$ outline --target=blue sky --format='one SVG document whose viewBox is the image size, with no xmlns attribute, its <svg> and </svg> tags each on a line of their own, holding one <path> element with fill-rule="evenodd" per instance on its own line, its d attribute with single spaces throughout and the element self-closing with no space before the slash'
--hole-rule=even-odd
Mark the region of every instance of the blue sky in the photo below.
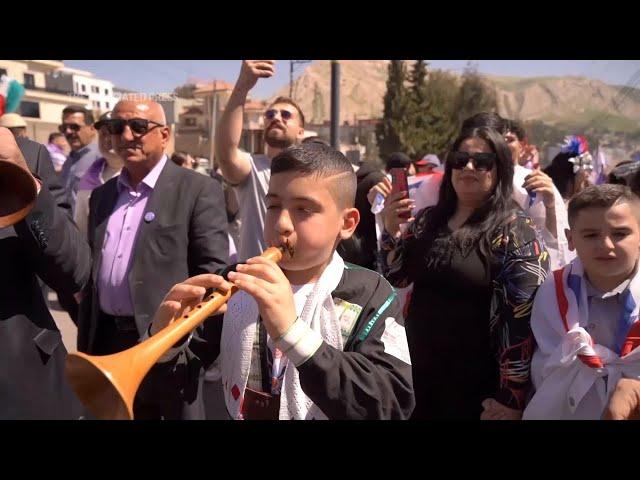
<svg viewBox="0 0 640 480">
<path fill-rule="evenodd" d="M 118 87 L 149 93 L 168 93 L 191 77 L 209 80 L 214 78 L 234 83 L 240 68 L 240 60 L 65 60 L 65 64 L 70 67 L 91 71 L 97 76 L 111 81 Z M 488 74 L 528 77 L 537 76 L 557 76 L 572 75 L 598 79 L 610 84 L 625 85 L 636 72 L 640 71 L 640 60 L 620 60 L 473 60 L 478 66 L 479 71 Z M 259 82 L 253 92 L 254 98 L 268 98 L 289 81 L 289 60 L 279 60 L 276 64 L 276 75 L 270 79 Z M 467 60 L 427 60 L 433 68 L 440 68 L 462 71 L 466 64 Z"/>
</svg>

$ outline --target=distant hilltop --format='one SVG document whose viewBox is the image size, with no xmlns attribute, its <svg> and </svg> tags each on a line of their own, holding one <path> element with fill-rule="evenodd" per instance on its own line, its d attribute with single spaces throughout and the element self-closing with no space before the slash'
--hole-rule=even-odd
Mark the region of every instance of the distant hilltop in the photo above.
<svg viewBox="0 0 640 480">
<path fill-rule="evenodd" d="M 486 80 L 496 89 L 499 113 L 508 118 L 517 118 L 524 121 L 539 120 L 550 125 L 595 126 L 621 132 L 631 132 L 640 131 L 640 89 L 609 85 L 601 81 L 582 77 L 567 76 L 563 77 L 504 77 L 485 75 Z M 340 105 L 341 123 L 347 121 L 351 123 L 356 119 L 381 118 L 386 85 L 388 60 L 341 60 L 341 92 Z M 294 82 L 293 97 L 301 106 L 309 123 L 322 123 L 330 119 L 330 61 L 313 61 Z M 289 85 L 277 91 L 277 95 L 289 95 Z M 407 65 L 408 70 L 413 62 L 409 61 Z"/>
</svg>

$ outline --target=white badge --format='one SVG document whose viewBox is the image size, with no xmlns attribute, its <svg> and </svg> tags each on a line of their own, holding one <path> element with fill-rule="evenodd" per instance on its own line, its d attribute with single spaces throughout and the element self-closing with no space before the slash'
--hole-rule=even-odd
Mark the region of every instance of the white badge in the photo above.
<svg viewBox="0 0 640 480">
<path fill-rule="evenodd" d="M 382 335 L 381 339 L 383 343 L 385 353 L 389 354 L 410 365 L 411 364 L 405 327 L 396 322 L 395 317 L 387 317 L 385 320 L 385 329 Z"/>
</svg>

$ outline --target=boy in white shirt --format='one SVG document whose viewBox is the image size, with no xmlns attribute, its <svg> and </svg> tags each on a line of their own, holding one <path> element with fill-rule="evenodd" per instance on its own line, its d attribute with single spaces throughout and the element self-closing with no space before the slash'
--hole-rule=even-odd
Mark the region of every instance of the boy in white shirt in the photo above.
<svg viewBox="0 0 640 480">
<path fill-rule="evenodd" d="M 640 323 L 637 318 L 640 302 L 640 276 L 638 272 L 638 260 L 640 256 L 640 200 L 626 186 L 605 184 L 586 188 L 572 199 L 568 208 L 570 230 L 566 232 L 570 248 L 576 250 L 578 257 L 548 278 L 540 288 L 534 301 L 531 322 L 537 345 L 532 362 L 532 378 L 536 391 L 523 415 L 523 419 L 600 419 L 619 380 L 625 378 L 640 379 Z"/>
</svg>

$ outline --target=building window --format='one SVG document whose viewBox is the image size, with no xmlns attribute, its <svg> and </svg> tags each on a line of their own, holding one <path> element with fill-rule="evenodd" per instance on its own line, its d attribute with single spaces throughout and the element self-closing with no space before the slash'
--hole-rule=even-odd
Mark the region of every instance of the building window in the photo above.
<svg viewBox="0 0 640 480">
<path fill-rule="evenodd" d="M 101 108 L 100 103 L 100 101 L 97 101 L 96 104 L 98 109 L 99 109 Z"/>
<path fill-rule="evenodd" d="M 86 92 L 86 85 L 82 84 L 81 87 L 83 93 Z"/>
<path fill-rule="evenodd" d="M 108 96 L 109 94 L 109 90 L 107 89 L 105 89 L 105 96 Z"/>
<path fill-rule="evenodd" d="M 35 79 L 33 74 L 25 73 L 24 74 L 24 87 L 27 88 L 34 88 L 35 86 Z"/>
<path fill-rule="evenodd" d="M 196 119 L 194 118 L 185 118 L 185 126 L 196 126 Z"/>
<path fill-rule="evenodd" d="M 92 93 L 99 93 L 99 87 L 95 86 L 92 86 L 91 89 Z"/>
<path fill-rule="evenodd" d="M 75 82 L 75 91 L 76 93 L 79 92 L 79 86 L 78 82 Z"/>
<path fill-rule="evenodd" d="M 108 109 L 110 108 L 110 106 L 109 102 L 105 102 L 105 108 Z"/>
<path fill-rule="evenodd" d="M 36 118 L 40 118 L 39 102 L 21 101 L 19 109 L 21 111 L 19 112 L 23 117 Z"/>
<path fill-rule="evenodd" d="M 7 70 L 3 68 L 0 68 L 0 77 L 4 76 L 2 75 L 7 75 Z"/>
</svg>

